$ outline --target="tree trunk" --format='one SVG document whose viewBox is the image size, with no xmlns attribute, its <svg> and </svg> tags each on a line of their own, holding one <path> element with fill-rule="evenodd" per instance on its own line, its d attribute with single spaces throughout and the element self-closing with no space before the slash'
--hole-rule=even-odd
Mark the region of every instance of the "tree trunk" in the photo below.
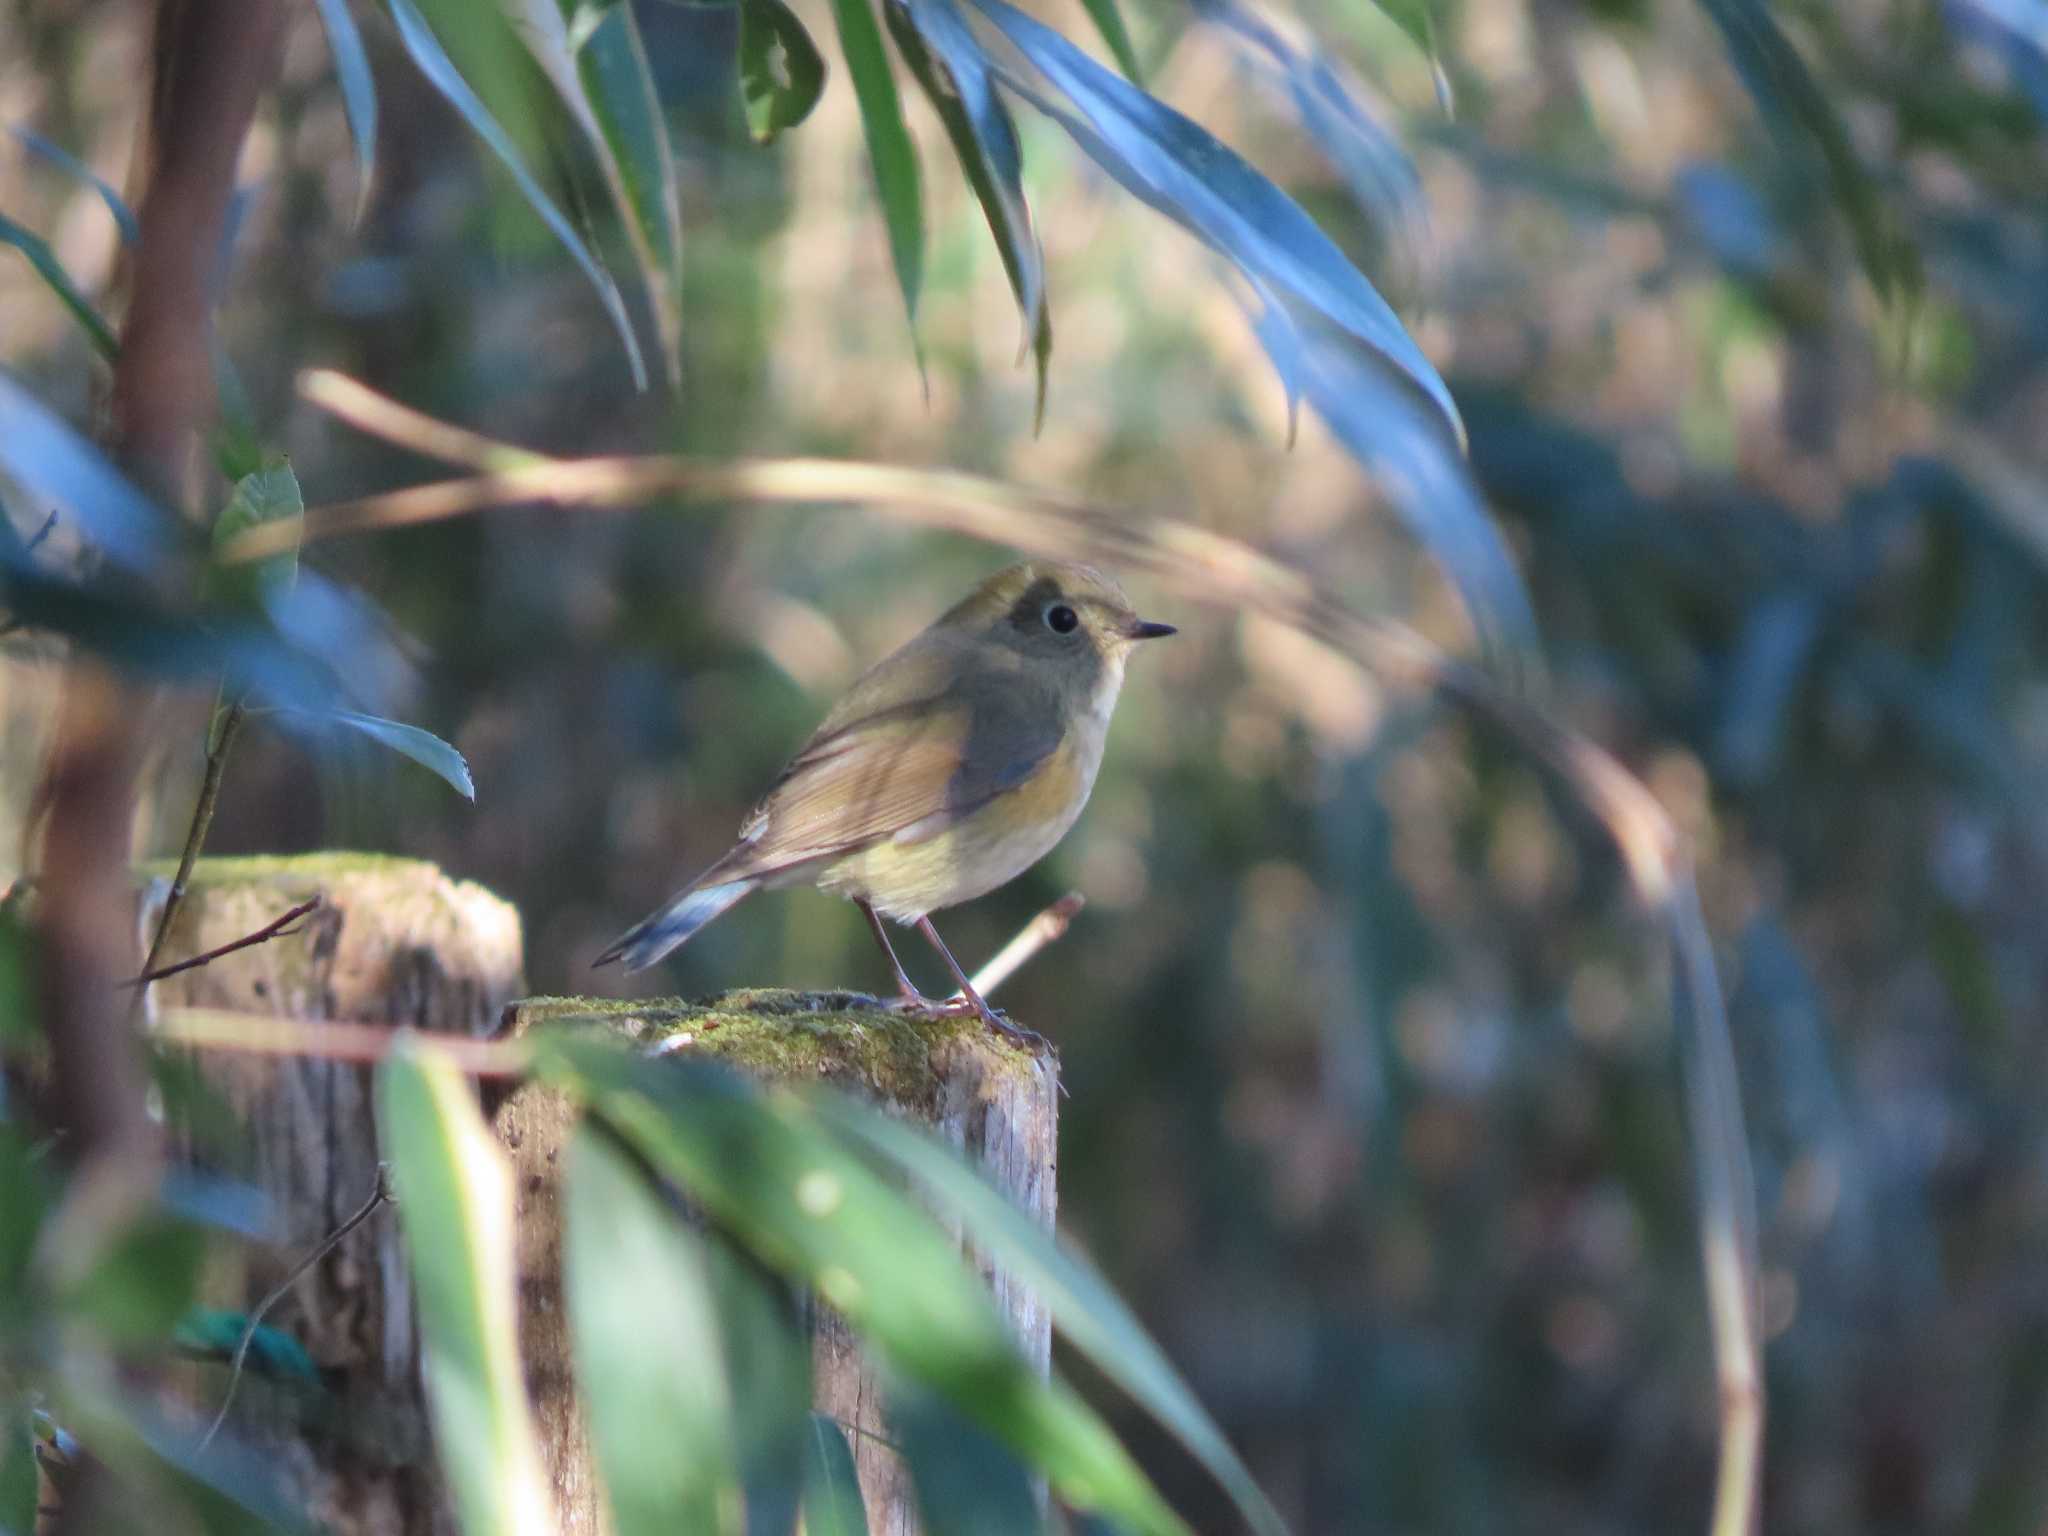
<svg viewBox="0 0 2048 1536">
<path fill-rule="evenodd" d="M 879 1009 L 863 994 L 765 991 L 733 992 L 699 1004 L 537 998 L 514 1008 L 510 1028 L 516 1033 L 555 1020 L 599 1018 L 629 1038 L 720 1058 L 765 1081 L 831 1083 L 935 1132 L 980 1164 L 1000 1191 L 1050 1229 L 1056 1200 L 1057 1066 L 1053 1057 L 1032 1057 L 992 1038 L 974 1021 L 915 1022 Z M 557 1166 L 574 1118 L 560 1094 L 527 1085 L 497 1110 L 496 1124 L 514 1162 L 518 1205 L 522 1349 L 564 1536 L 595 1536 L 604 1529 L 599 1488 L 577 1404 L 562 1295 Z M 909 1476 L 892 1450 L 877 1376 L 838 1315 L 813 1302 L 814 1405 L 847 1427 L 874 1536 L 910 1536 L 920 1530 Z M 1050 1317 L 1024 1284 L 983 1258 L 980 1268 L 1026 1357 L 1043 1375 L 1050 1367 Z"/>
<path fill-rule="evenodd" d="M 290 932 L 152 985 L 150 1005 L 224 1008 L 303 1019 L 376 1022 L 465 1035 L 488 1035 L 524 987 L 521 927 L 515 910 L 476 885 L 451 881 L 429 863 L 367 855 L 317 854 L 297 858 L 201 860 L 158 965 L 174 964 L 251 934 L 314 895 L 321 904 Z M 228 1430 L 274 1459 L 307 1514 L 342 1536 L 424 1536 L 455 1532 L 429 1444 L 408 1273 L 397 1224 L 387 1209 L 378 1211 L 296 1281 L 263 1322 L 302 1345 L 322 1380 L 318 1388 L 252 1363 L 239 1382 Z M 264 1200 L 263 1235 L 239 1273 L 211 1275 L 205 1292 L 214 1306 L 240 1314 L 273 1289 L 296 1262 L 363 1205 L 380 1177 L 371 1068 L 347 1063 L 202 1051 L 192 1056 L 192 1086 L 165 1105 L 172 1143 L 180 1160 L 247 1183 Z M 210 1419 L 226 1383 L 224 1371 L 201 1372 L 199 1404 Z M 152 933 L 166 885 L 157 879 L 142 899 L 142 932 Z"/>
</svg>

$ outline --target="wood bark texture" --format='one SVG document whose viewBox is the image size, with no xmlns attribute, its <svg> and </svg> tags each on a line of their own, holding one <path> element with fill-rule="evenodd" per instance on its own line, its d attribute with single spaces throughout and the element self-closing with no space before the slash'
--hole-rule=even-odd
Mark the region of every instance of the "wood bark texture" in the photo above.
<svg viewBox="0 0 2048 1536">
<path fill-rule="evenodd" d="M 201 860 L 159 963 L 171 965 L 249 935 L 313 895 L 321 904 L 291 932 L 151 985 L 149 1007 L 211 1007 L 318 1020 L 373 1022 L 472 1036 L 492 1034 L 507 1004 L 524 990 L 522 932 L 515 910 L 479 886 L 451 881 L 430 863 L 361 855 L 321 854 L 295 858 Z M 303 1345 L 321 1382 L 294 1382 L 251 1364 L 238 1387 L 227 1430 L 275 1461 L 310 1517 L 341 1536 L 451 1536 L 456 1527 L 440 1490 L 428 1436 L 410 1288 L 396 1215 L 386 1205 L 302 1276 L 263 1321 Z M 377 1184 L 379 1157 L 371 1068 L 349 1063 L 204 1051 L 191 1056 L 191 1088 L 165 1107 L 175 1154 L 182 1162 L 244 1182 L 262 1197 L 262 1242 L 238 1271 L 211 1276 L 206 1293 L 218 1308 L 243 1312 L 271 1291 L 297 1261 L 362 1206 Z M 200 1372 L 198 1406 L 212 1417 L 226 1373 Z M 145 888 L 140 915 L 144 940 L 153 930 L 166 882 Z"/>
</svg>

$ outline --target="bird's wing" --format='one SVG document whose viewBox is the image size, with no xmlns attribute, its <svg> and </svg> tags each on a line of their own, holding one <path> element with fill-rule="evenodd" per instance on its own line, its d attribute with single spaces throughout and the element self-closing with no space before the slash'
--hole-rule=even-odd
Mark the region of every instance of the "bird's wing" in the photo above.
<svg viewBox="0 0 2048 1536">
<path fill-rule="evenodd" d="M 806 744 L 742 827 L 741 841 L 713 873 L 722 880 L 761 876 L 891 839 L 922 841 L 1029 778 L 1058 747 L 1063 733 L 1055 700 L 1021 671 L 996 678 L 985 672 L 971 699 L 958 682 L 957 657 L 920 658 L 901 654 L 891 661 L 910 663 L 893 678 L 864 678 Z"/>
</svg>

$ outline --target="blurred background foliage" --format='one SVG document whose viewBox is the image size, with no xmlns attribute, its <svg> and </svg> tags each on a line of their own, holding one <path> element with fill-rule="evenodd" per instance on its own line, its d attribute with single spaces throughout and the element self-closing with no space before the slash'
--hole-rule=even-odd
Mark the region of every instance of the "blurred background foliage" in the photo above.
<svg viewBox="0 0 2048 1536">
<path fill-rule="evenodd" d="M 1705 909 L 1723 959 L 1758 1171 L 1771 1419 L 1764 1509 L 1773 1532 L 2038 1530 L 2048 1496 L 2048 1073 L 2043 1072 L 2043 830 L 2032 791 L 2048 755 L 2041 601 L 2048 474 L 2048 11 L 2029 0 L 1843 3 L 1302 0 L 1299 8 L 1387 136 L 1384 157 L 1328 157 L 1221 8 L 1146 2 L 1125 11 L 1146 84 L 1282 182 L 1391 297 L 1458 397 L 1476 476 L 1526 572 L 1550 673 L 1544 706 L 1620 754 L 1696 842 Z M 1010 984 L 1007 1007 L 1060 1042 L 1065 1064 L 1062 1224 L 1136 1306 L 1300 1531 L 1666 1530 L 1704 1517 L 1717 1416 L 1664 978 L 1600 841 L 1514 749 L 1431 704 L 1379 688 L 1288 629 L 1173 607 L 1133 585 L 1183 635 L 1135 666 L 1100 787 L 1078 831 L 1038 870 L 946 926 L 970 966 L 1068 886 L 1091 903 L 1062 944 Z M 1112 189 L 1045 119 L 1018 121 L 1055 332 L 1042 430 L 1005 271 L 932 111 L 905 91 L 929 220 L 913 350 L 849 82 L 835 48 L 815 113 L 767 146 L 754 143 L 734 68 L 739 12 L 649 1 L 635 7 L 678 159 L 683 257 L 675 392 L 600 180 L 568 140 L 528 146 L 634 309 L 652 386 L 642 391 L 590 284 L 376 16 L 362 30 L 378 92 L 377 162 L 360 223 L 349 119 L 315 8 L 295 12 L 282 75 L 245 155 L 221 331 L 262 436 L 287 447 L 310 505 L 412 483 L 428 468 L 294 403 L 297 370 L 333 365 L 420 409 L 553 453 L 826 454 L 981 470 L 1237 535 L 1457 649 L 1470 644 L 1456 595 L 1317 417 L 1300 420 L 1203 249 Z M 211 837 L 212 852 L 359 846 L 431 856 L 520 906 L 536 992 L 619 988 L 589 957 L 709 857 L 840 687 L 1000 560 L 989 548 L 847 513 L 754 508 L 623 514 L 524 509 L 324 546 L 312 560 L 375 598 L 422 666 L 411 718 L 457 744 L 475 770 L 476 807 L 389 756 L 244 739 Z M 123 187 L 142 101 L 144 8 L 114 0 L 0 0 L 0 123 L 29 128 Z M 753 905 L 635 985 L 687 994 L 755 982 L 883 984 L 853 908 L 799 893 Z M 0 204 L 91 297 L 114 286 L 120 234 L 97 192 L 19 143 L 0 138 Z M 29 264 L 0 251 L 0 342 L 7 364 L 78 421 L 94 412 L 92 345 Z M 49 729 L 55 672 L 18 636 L 1 667 L 0 825 L 20 827 Z M 157 764 L 148 841 L 177 847 L 199 771 L 196 729 Z M 1134 1417 L 1126 1427 L 1179 1509 L 1214 1505 L 1200 1475 Z"/>
</svg>

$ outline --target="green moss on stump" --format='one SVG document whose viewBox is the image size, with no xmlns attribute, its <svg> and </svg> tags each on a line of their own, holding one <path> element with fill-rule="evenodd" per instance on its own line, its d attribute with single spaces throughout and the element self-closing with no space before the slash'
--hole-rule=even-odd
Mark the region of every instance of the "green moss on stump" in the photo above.
<svg viewBox="0 0 2048 1536">
<path fill-rule="evenodd" d="M 788 1083 L 821 1080 L 864 1090 L 878 1098 L 912 1108 L 929 1107 L 936 1099 L 940 1077 L 934 1058 L 956 1049 L 974 1049 L 999 1068 L 1021 1075 L 1031 1072 L 1035 1057 L 1009 1041 L 995 1036 L 973 1017 L 917 1018 L 883 1006 L 874 996 L 858 992 L 749 988 L 728 991 L 703 1000 L 546 997 L 524 1000 L 511 1008 L 514 1033 L 544 1028 L 598 1027 L 649 1048 L 677 1040 L 676 1048 L 724 1061 L 764 1081 Z"/>
</svg>

